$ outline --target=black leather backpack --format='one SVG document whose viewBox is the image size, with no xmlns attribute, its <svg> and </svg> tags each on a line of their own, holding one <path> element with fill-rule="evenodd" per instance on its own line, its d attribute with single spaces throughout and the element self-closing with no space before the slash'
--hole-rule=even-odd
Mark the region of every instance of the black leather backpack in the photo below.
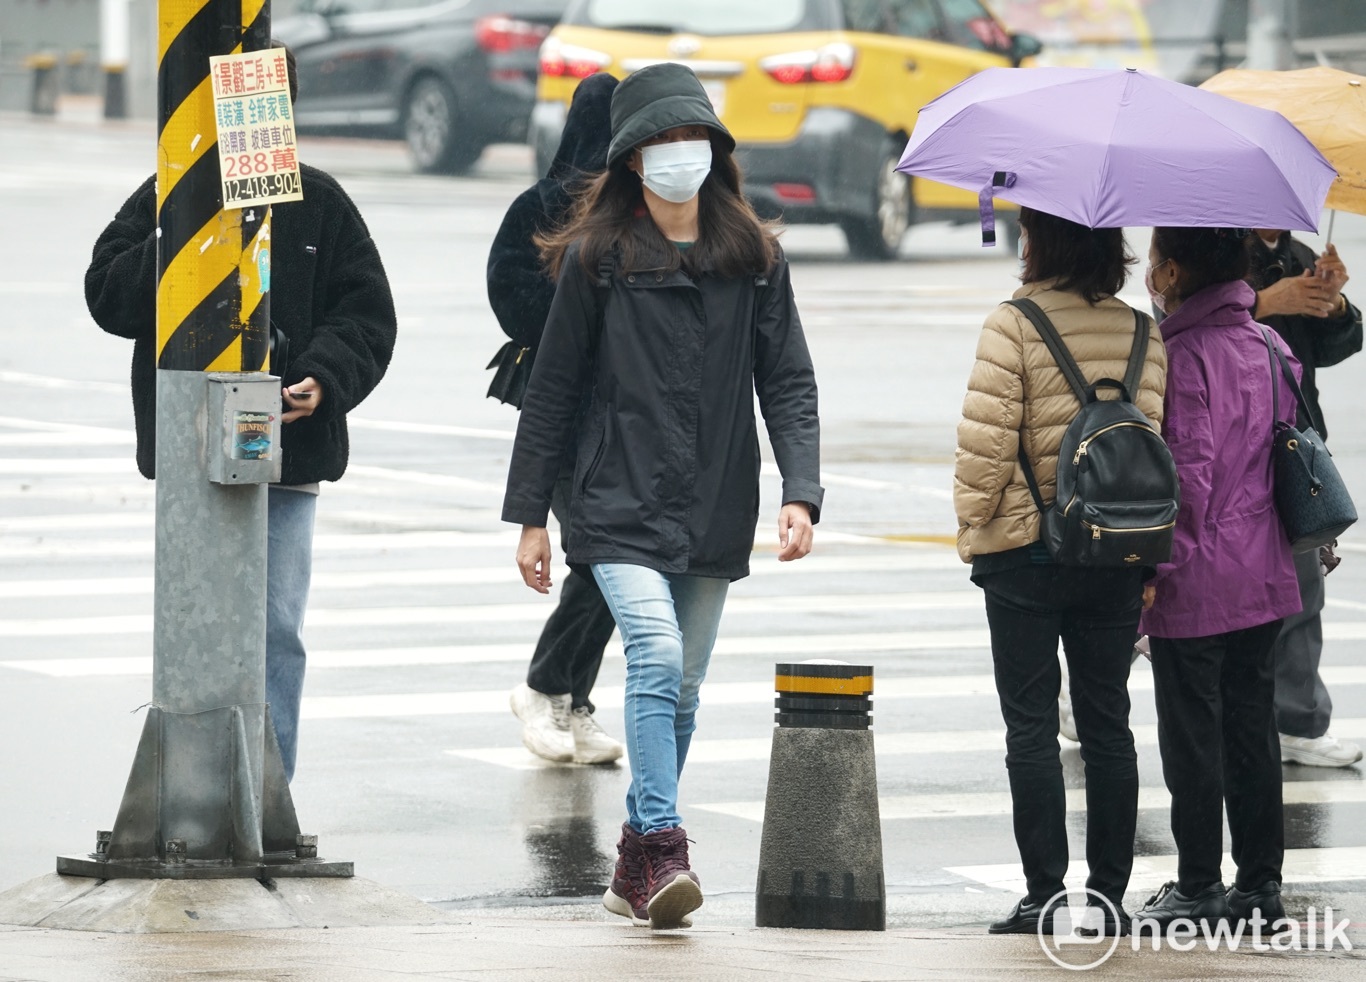
<svg viewBox="0 0 1366 982">
<path fill-rule="evenodd" d="M 1153 567 L 1169 560 L 1180 499 L 1179 483 L 1174 461 L 1164 441 L 1132 399 L 1140 384 L 1149 340 L 1149 317 L 1135 309 L 1135 335 L 1124 381 L 1102 378 L 1089 385 L 1047 315 L 1030 299 L 1008 301 L 1031 319 L 1082 406 L 1062 438 L 1057 469 L 1057 497 L 1050 506 L 1044 503 L 1022 442 L 1018 459 L 1041 517 L 1041 538 L 1055 562 L 1064 565 L 1090 567 Z M 1113 400 L 1097 398 L 1097 388 L 1116 388 L 1121 397 Z"/>
</svg>

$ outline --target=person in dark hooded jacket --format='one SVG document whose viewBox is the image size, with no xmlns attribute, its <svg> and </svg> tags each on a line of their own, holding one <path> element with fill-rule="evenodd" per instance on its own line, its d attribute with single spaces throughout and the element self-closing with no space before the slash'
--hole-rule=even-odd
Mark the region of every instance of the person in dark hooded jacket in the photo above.
<svg viewBox="0 0 1366 982">
<path fill-rule="evenodd" d="M 287 779 L 292 779 L 296 761 L 298 721 L 306 658 L 301 632 L 310 586 L 312 539 L 319 482 L 340 480 L 347 467 L 349 447 L 346 415 L 370 394 L 389 366 L 398 327 L 391 292 L 379 253 L 356 206 L 330 174 L 301 164 L 303 199 L 272 207 L 272 250 L 271 319 L 289 341 L 288 365 L 271 365 L 283 382 L 282 480 L 270 487 L 268 499 L 266 690 Z M 156 386 L 157 200 L 155 175 L 133 193 L 98 238 L 84 281 L 87 304 L 94 320 L 105 332 L 133 340 L 131 375 L 138 470 L 149 479 L 155 478 Z M 298 94 L 294 58 L 286 51 L 291 100 Z"/>
<path fill-rule="evenodd" d="M 678 784 L 693 733 L 699 698 L 730 581 L 747 575 L 759 511 L 760 451 L 754 409 L 756 392 L 783 482 L 778 527 L 781 561 L 806 556 L 822 504 L 816 383 L 784 259 L 773 232 L 761 222 L 743 196 L 733 142 L 692 70 L 677 64 L 658 64 L 634 71 L 613 92 L 607 169 L 581 193 L 567 226 L 540 239 L 558 285 L 527 391 L 510 462 L 502 519 L 523 526 L 516 562 L 528 587 L 548 593 L 551 550 L 545 524 L 565 448 L 586 399 L 569 507 L 568 563 L 591 569 L 620 629 L 626 655 L 625 727 L 632 777 L 613 879 L 603 899 L 608 910 L 653 928 L 683 927 L 703 899 L 678 811 Z"/>
<path fill-rule="evenodd" d="M 604 169 L 610 136 L 610 101 L 618 80 L 601 72 L 586 78 L 575 90 L 557 154 L 545 177 L 524 192 L 510 205 L 490 251 L 487 269 L 488 299 L 506 335 L 535 356 L 555 292 L 555 285 L 547 273 L 534 238 L 557 229 L 570 217 L 574 188 Z M 601 665 L 604 650 L 616 624 L 592 576 L 572 570 L 564 582 L 558 605 L 547 620 L 532 657 L 525 680 L 511 692 L 512 711 L 523 721 L 522 742 L 532 753 L 554 762 L 608 763 L 621 758 L 623 746 L 604 732 L 594 719 L 590 695 Z M 572 439 L 552 495 L 552 510 L 560 523 L 562 548 L 567 546 L 573 462 Z"/>
<path fill-rule="evenodd" d="M 1252 248 L 1254 285 L 1258 290 L 1254 317 L 1278 333 L 1302 367 L 1301 389 L 1321 435 L 1326 441 L 1329 431 L 1318 400 L 1317 369 L 1335 365 L 1363 349 L 1363 313 L 1341 292 L 1348 279 L 1347 269 L 1331 243 L 1320 257 L 1287 231 L 1259 229 Z M 1363 759 L 1360 746 L 1333 736 L 1329 731 L 1333 702 L 1319 670 L 1323 646 L 1322 611 L 1325 601 L 1325 568 L 1318 549 L 1294 556 L 1303 610 L 1286 618 L 1273 655 L 1275 670 L 1275 713 L 1282 761 L 1309 766 L 1347 767 Z M 1336 565 L 1331 549 L 1325 555 Z M 1300 419 L 1300 425 L 1310 425 L 1310 420 Z"/>
</svg>

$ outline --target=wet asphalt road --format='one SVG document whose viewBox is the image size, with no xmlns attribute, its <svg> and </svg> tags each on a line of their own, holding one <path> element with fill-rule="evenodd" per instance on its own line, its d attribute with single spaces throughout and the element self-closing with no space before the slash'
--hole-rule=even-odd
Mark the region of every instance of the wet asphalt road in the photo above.
<svg viewBox="0 0 1366 982">
<path fill-rule="evenodd" d="M 624 768 L 541 767 L 519 747 L 519 727 L 505 707 L 550 605 L 520 585 L 512 561 L 515 532 L 497 521 L 514 413 L 484 396 L 487 360 L 503 340 L 484 298 L 486 249 L 506 205 L 532 178 L 523 148 L 496 147 L 468 179 L 416 177 L 396 144 L 310 140 L 303 157 L 338 176 L 362 209 L 389 269 L 400 316 L 400 342 L 388 377 L 354 417 L 351 472 L 321 498 L 308 636 L 312 653 L 295 798 L 303 826 L 320 835 L 322 855 L 354 860 L 358 873 L 453 907 L 553 904 L 557 916 L 587 916 L 607 879 L 627 781 Z M 683 811 L 713 918 L 750 922 L 766 779 L 773 663 L 801 656 L 872 662 L 877 674 L 874 716 L 891 921 L 918 926 L 978 925 L 1008 910 L 1020 889 L 982 605 L 947 542 L 954 525 L 949 493 L 954 428 L 981 318 L 1012 289 L 1015 259 L 979 249 L 972 229 L 931 226 L 914 229 L 899 264 L 851 264 L 834 229 L 793 229 L 785 239 L 821 389 L 827 505 L 811 559 L 780 568 L 774 559 L 777 477 L 767 476 L 754 576 L 733 587 L 683 789 Z M 133 469 L 127 342 L 103 335 L 86 314 L 80 282 L 95 236 L 154 161 L 151 127 L 66 120 L 44 124 L 0 116 L 0 311 L 0 744 L 0 888 L 50 870 L 56 853 L 85 851 L 114 818 L 149 694 L 153 490 Z M 1285 769 L 1296 803 L 1287 806 L 1288 894 L 1366 920 L 1366 792 L 1361 770 Z M 1329 586 L 1326 656 L 1339 736 L 1366 739 L 1366 539 L 1355 533 Z M 1174 872 L 1147 666 L 1139 662 L 1132 685 L 1144 796 L 1132 906 Z M 1356 488 L 1366 488 L 1366 425 L 1353 397 L 1366 386 L 1366 357 L 1321 375 L 1337 458 Z M 600 720 L 619 736 L 623 661 L 614 647 L 599 679 Z M 1366 284 L 1366 219 L 1338 217 L 1339 251 Z M 1081 760 L 1072 744 L 1063 751 L 1069 787 L 1082 787 Z M 1071 819 L 1073 855 L 1081 855 L 1083 820 Z"/>
</svg>

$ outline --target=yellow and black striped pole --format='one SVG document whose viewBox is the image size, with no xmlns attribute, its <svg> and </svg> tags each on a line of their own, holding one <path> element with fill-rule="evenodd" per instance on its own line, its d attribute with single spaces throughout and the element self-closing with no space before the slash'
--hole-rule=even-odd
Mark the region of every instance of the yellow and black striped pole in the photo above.
<svg viewBox="0 0 1366 982">
<path fill-rule="evenodd" d="M 159 24 L 157 205 L 158 213 L 157 367 L 177 371 L 249 372 L 266 370 L 269 352 L 269 281 L 262 282 L 257 256 L 269 239 L 270 213 L 268 206 L 224 212 L 209 57 L 265 49 L 271 44 L 269 0 L 159 0 Z"/>
</svg>

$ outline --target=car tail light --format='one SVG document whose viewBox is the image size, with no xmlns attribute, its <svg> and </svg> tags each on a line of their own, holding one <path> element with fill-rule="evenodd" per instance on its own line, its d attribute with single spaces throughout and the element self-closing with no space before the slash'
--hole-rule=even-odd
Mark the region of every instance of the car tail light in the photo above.
<svg viewBox="0 0 1366 982">
<path fill-rule="evenodd" d="M 856 52 L 853 46 L 845 43 L 832 43 L 819 49 L 802 51 L 766 57 L 759 62 L 761 69 L 781 84 L 795 84 L 809 82 L 843 82 L 853 74 Z"/>
<path fill-rule="evenodd" d="M 506 52 L 518 50 L 535 49 L 541 45 L 549 31 L 548 26 L 499 15 L 479 18 L 475 24 L 475 39 L 480 48 L 489 52 Z"/>
<path fill-rule="evenodd" d="M 551 37 L 546 39 L 540 50 L 539 61 L 541 74 L 551 77 L 564 77 L 585 78 L 605 68 L 612 60 L 606 53 L 578 46 L 564 44 L 556 38 Z"/>
<path fill-rule="evenodd" d="M 773 190 L 776 196 L 785 201 L 802 202 L 810 203 L 816 201 L 816 193 L 814 188 L 810 185 L 798 183 L 777 183 L 773 185 Z"/>
</svg>

